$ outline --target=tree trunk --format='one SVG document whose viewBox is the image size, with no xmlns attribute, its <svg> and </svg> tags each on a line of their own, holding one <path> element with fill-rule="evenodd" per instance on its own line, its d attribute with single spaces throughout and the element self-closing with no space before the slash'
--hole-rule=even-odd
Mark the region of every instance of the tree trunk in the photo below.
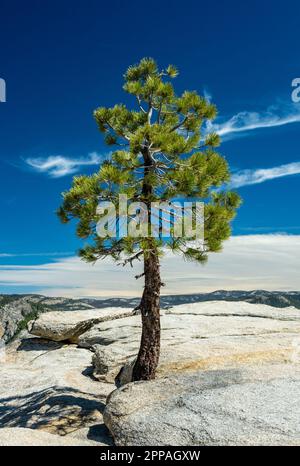
<svg viewBox="0 0 300 466">
<path fill-rule="evenodd" d="M 142 334 L 140 348 L 135 366 L 134 366 L 132 379 L 133 381 L 154 379 L 159 360 L 160 350 L 160 291 L 161 283 L 159 265 L 159 260 L 157 251 L 149 252 L 144 257 L 144 263 L 145 285 L 141 302 L 139 307 L 141 311 L 142 323 Z"/>
</svg>

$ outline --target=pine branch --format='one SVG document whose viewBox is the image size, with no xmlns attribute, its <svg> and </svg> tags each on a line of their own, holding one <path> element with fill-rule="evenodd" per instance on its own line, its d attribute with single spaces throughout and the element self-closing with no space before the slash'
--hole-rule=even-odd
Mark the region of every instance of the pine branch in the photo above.
<svg viewBox="0 0 300 466">
<path fill-rule="evenodd" d="M 132 268 L 133 266 L 133 261 L 136 260 L 140 260 L 139 257 L 144 253 L 143 249 L 132 256 L 128 258 L 124 259 L 125 260 L 117 265 L 120 265 L 125 266 L 129 263 Z"/>
<path fill-rule="evenodd" d="M 143 107 L 141 101 L 142 103 L 140 96 L 138 95 L 136 96 L 140 110 L 145 114 L 147 114 L 147 112 Z"/>
<path fill-rule="evenodd" d="M 183 120 L 184 121 L 182 121 L 176 125 L 171 129 L 171 132 L 175 131 L 185 124 L 189 117 L 190 116 L 186 116 Z"/>
</svg>

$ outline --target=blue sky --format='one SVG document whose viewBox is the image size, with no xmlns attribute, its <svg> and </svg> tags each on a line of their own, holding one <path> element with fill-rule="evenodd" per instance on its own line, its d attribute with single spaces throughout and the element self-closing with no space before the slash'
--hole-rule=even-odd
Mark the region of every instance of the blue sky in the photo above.
<svg viewBox="0 0 300 466">
<path fill-rule="evenodd" d="M 60 202 L 60 193 L 70 186 L 73 171 L 89 173 L 95 169 L 99 160 L 107 152 L 92 116 L 92 111 L 99 105 L 110 106 L 123 101 L 131 103 L 122 90 L 122 75 L 126 68 L 144 56 L 152 56 L 162 66 L 172 63 L 178 66 L 180 74 L 174 83 L 179 92 L 188 89 L 206 93 L 219 108 L 219 116 L 214 126 L 223 137 L 221 151 L 230 163 L 234 175 L 233 181 L 245 201 L 234 223 L 233 234 L 237 237 L 249 235 L 249 239 L 262 235 L 289 236 L 297 242 L 300 233 L 299 206 L 300 152 L 299 147 L 300 105 L 291 101 L 292 80 L 300 76 L 298 43 L 300 2 L 253 1 L 247 5 L 237 1 L 220 2 L 180 1 L 123 2 L 114 0 L 109 2 L 93 1 L 1 1 L 1 37 L 0 78 L 5 79 L 7 87 L 7 103 L 0 103 L 0 195 L 1 217 L 0 246 L 0 292 L 53 291 L 53 282 L 45 280 L 41 285 L 30 267 L 38 267 L 37 274 L 58 264 L 65 267 L 80 245 L 73 233 L 74 227 L 60 224 L 54 213 Z M 274 245 L 274 254 L 278 253 L 278 245 Z M 69 283 L 65 288 L 71 289 L 73 284 Z"/>
</svg>

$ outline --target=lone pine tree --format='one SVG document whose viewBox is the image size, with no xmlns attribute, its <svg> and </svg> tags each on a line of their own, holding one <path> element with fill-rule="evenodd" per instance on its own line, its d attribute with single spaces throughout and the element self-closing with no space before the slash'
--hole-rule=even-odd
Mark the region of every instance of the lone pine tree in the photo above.
<svg viewBox="0 0 300 466">
<path fill-rule="evenodd" d="M 161 71 L 153 59 L 143 58 L 138 65 L 129 67 L 124 76 L 124 90 L 135 98 L 136 110 L 131 110 L 121 103 L 111 108 L 100 107 L 95 110 L 94 115 L 99 129 L 104 135 L 105 143 L 115 148 L 110 157 L 101 164 L 99 171 L 89 176 L 75 176 L 70 190 L 63 193 L 63 202 L 58 212 L 62 222 L 68 222 L 73 218 L 77 219 L 77 235 L 81 238 L 87 238 L 89 243 L 78 253 L 84 261 L 93 262 L 109 256 L 117 261 L 132 265 L 135 260 L 143 260 L 144 268 L 144 289 L 139 308 L 142 320 L 142 332 L 140 348 L 133 372 L 133 380 L 148 380 L 154 378 L 160 355 L 160 292 L 162 284 L 160 273 L 160 258 L 166 248 L 181 254 L 185 259 L 202 263 L 206 261 L 209 252 L 221 251 L 222 242 L 230 236 L 230 223 L 240 202 L 239 196 L 234 192 L 222 188 L 231 179 L 227 161 L 214 150 L 221 143 L 217 134 L 207 132 L 207 122 L 216 117 L 216 107 L 194 91 L 186 91 L 178 97 L 170 81 L 178 75 L 177 69 L 171 65 Z M 200 247 L 188 237 L 176 237 L 171 235 L 167 240 L 162 237 L 101 237 L 97 235 L 96 228 L 99 217 L 97 206 L 101 200 L 114 202 L 118 206 L 119 194 L 125 194 L 130 201 L 140 201 L 150 207 L 150 203 L 177 198 L 186 200 L 198 198 L 204 202 L 204 240 Z"/>
</svg>

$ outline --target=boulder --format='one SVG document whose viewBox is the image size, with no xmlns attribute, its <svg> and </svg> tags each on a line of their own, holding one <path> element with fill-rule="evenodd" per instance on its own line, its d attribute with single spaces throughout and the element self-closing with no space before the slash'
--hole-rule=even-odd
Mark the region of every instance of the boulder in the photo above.
<svg viewBox="0 0 300 466">
<path fill-rule="evenodd" d="M 122 365 L 125 365 L 130 359 L 128 354 L 122 352 L 122 346 L 121 348 L 106 346 L 96 345 L 92 348 L 94 352 L 92 359 L 92 363 L 94 368 L 93 375 L 97 380 L 110 383 L 114 383 Z"/>
<path fill-rule="evenodd" d="M 77 342 L 80 335 L 88 330 L 97 323 L 109 320 L 119 319 L 126 316 L 132 315 L 132 311 L 127 309 L 119 308 L 107 308 L 105 309 L 93 309 L 73 311 L 54 311 L 41 314 L 36 320 L 28 322 L 28 330 L 31 334 L 55 341 L 68 341 L 73 343 Z"/>
<path fill-rule="evenodd" d="M 114 391 L 108 398 L 104 414 L 104 421 L 111 432 L 117 446 L 156 446 L 249 445 L 300 445 L 300 406 L 299 402 L 300 390 L 300 364 L 275 364 L 273 365 L 262 365 L 231 369 L 201 371 L 176 375 L 148 382 L 138 382 L 130 383 Z"/>
</svg>

